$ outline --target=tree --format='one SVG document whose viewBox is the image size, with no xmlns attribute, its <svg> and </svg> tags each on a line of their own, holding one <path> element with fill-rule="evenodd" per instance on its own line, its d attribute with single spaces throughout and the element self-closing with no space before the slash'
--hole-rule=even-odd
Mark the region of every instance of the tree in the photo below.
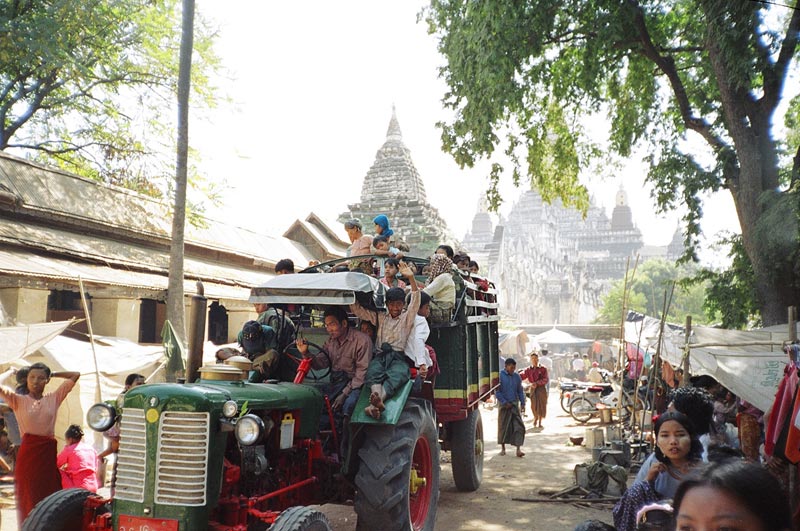
<svg viewBox="0 0 800 531">
<path fill-rule="evenodd" d="M 726 239 L 722 243 L 729 245 L 729 255 L 732 264 L 727 269 L 719 271 L 704 268 L 693 280 L 706 283 L 707 287 L 704 307 L 706 314 L 719 321 L 722 327 L 732 329 L 740 329 L 752 324 L 759 324 L 756 317 L 758 310 L 756 303 L 754 280 L 752 265 L 745 253 L 739 235 L 733 235 Z"/>
<path fill-rule="evenodd" d="M 610 126 L 609 143 L 612 152 L 625 157 L 646 146 L 650 168 L 646 178 L 654 187 L 654 199 L 660 212 L 685 204 L 686 237 L 690 250 L 697 247 L 702 212 L 700 193 L 725 189 L 732 195 L 742 230 L 742 245 L 752 264 L 760 311 L 765 325 L 785 321 L 786 306 L 800 302 L 800 274 L 794 266 L 798 256 L 797 195 L 790 184 L 796 184 L 800 162 L 800 145 L 789 146 L 796 154 L 792 172 L 780 173 L 783 146 L 774 136 L 774 123 L 797 50 L 800 15 L 796 1 L 783 8 L 770 2 L 713 0 L 610 1 L 544 0 L 475 2 L 433 0 L 424 15 L 446 61 L 440 73 L 449 87 L 442 102 L 455 113 L 451 123 L 441 123 L 443 146 L 461 166 L 471 166 L 480 157 L 492 157 L 501 144 L 510 161 L 513 180 L 527 179 L 547 197 L 559 197 L 578 205 L 585 204 L 586 192 L 578 180 L 578 168 L 585 168 L 597 153 L 595 145 L 580 128 L 584 116 L 606 110 Z M 505 168 L 497 161 L 492 166 L 490 198 L 497 204 L 496 184 Z M 773 221 L 781 216 L 784 220 L 776 232 Z"/>
<path fill-rule="evenodd" d="M 184 248 L 188 151 L 189 99 L 191 79 L 195 4 L 194 0 L 182 0 L 182 33 L 180 50 L 179 77 L 177 95 L 178 113 L 176 170 L 175 183 L 175 198 L 173 216 L 167 301 L 167 317 L 173 325 L 179 339 L 185 342 L 186 338 L 185 317 L 185 305 L 183 284 L 184 280 Z"/>
<path fill-rule="evenodd" d="M 638 267 L 630 283 L 626 308 L 660 319 L 664 307 L 665 297 L 671 297 L 666 320 L 673 323 L 684 323 L 686 315 L 692 315 L 695 323 L 703 324 L 709 321 L 704 303 L 707 284 L 703 282 L 688 282 L 698 274 L 694 265 L 677 265 L 662 259 L 650 259 Z M 604 297 L 595 322 L 609 324 L 618 324 L 622 314 L 622 293 L 624 281 L 620 280 L 613 282 L 611 289 Z"/>
<path fill-rule="evenodd" d="M 174 95 L 177 88 L 180 15 L 179 0 L 152 1 L 148 0 L 13 0 L 0 4 L 0 150 L 16 149 L 40 161 L 86 176 L 160 196 L 170 191 L 174 175 L 175 131 Z M 202 24 L 197 24 L 192 88 L 196 105 L 214 105 L 213 89 L 208 82 L 209 72 L 219 64 L 211 48 L 211 31 Z"/>
</svg>

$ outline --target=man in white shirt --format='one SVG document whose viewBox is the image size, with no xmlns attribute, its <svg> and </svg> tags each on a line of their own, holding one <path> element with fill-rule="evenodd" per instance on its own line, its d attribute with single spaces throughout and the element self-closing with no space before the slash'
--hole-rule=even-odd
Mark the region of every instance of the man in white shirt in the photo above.
<svg viewBox="0 0 800 531">
<path fill-rule="evenodd" d="M 430 312 L 430 303 L 431 299 L 429 295 L 423 291 L 420 295 L 420 306 L 416 316 L 413 330 L 409 337 L 405 347 L 405 353 L 407 357 L 411 359 L 423 379 L 427 378 L 427 373 L 432 364 L 428 350 L 425 345 L 430 332 L 430 328 L 427 321 L 427 318 Z"/>
<path fill-rule="evenodd" d="M 579 380 L 585 380 L 585 369 L 586 371 L 585 363 L 578 352 L 573 354 L 572 367 L 572 369 L 575 374 L 575 378 Z"/>
</svg>

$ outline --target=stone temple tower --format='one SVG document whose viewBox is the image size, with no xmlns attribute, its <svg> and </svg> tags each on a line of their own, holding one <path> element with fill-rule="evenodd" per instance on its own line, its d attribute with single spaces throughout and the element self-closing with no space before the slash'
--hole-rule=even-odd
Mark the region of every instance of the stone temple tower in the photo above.
<svg viewBox="0 0 800 531">
<path fill-rule="evenodd" d="M 389 217 L 392 228 L 410 247 L 409 255 L 424 257 L 432 253 L 439 244 L 453 244 L 453 239 L 437 209 L 430 205 L 427 200 L 424 184 L 412 161 L 410 151 L 403 143 L 401 131 L 393 105 L 392 114 L 387 133 L 386 141 L 378 151 L 374 162 L 364 178 L 359 202 L 348 206 L 348 210 L 339 217 L 340 221 L 355 217 L 362 221 L 365 234 L 373 234 L 372 219 L 379 214 L 384 214 Z"/>
</svg>

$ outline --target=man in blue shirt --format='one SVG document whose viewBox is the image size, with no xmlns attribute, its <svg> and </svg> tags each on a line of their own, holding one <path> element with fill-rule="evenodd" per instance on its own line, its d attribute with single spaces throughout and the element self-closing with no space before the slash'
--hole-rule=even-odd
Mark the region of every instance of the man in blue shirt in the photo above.
<svg viewBox="0 0 800 531">
<path fill-rule="evenodd" d="M 524 442 L 525 428 L 520 412 L 525 409 L 525 395 L 522 388 L 521 377 L 516 372 L 516 361 L 512 358 L 506 358 L 504 370 L 500 372 L 500 386 L 495 394 L 500 407 L 498 421 L 498 443 L 502 445 L 500 455 L 506 455 L 505 445 L 510 444 L 516 446 L 516 455 L 521 458 L 525 455 L 520 448 Z"/>
</svg>

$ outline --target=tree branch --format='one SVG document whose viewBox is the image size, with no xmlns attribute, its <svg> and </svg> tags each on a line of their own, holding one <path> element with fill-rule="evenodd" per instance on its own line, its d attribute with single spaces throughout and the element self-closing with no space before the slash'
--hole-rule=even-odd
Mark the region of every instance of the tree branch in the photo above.
<svg viewBox="0 0 800 531">
<path fill-rule="evenodd" d="M 788 25 L 777 60 L 773 67 L 768 69 L 764 73 L 764 94 L 761 99 L 764 105 L 770 111 L 774 110 L 780 100 L 789 65 L 795 53 L 800 32 L 800 9 L 795 1 L 791 19 Z"/>
<path fill-rule="evenodd" d="M 639 42 L 642 46 L 641 53 L 656 64 L 659 70 L 667 77 L 677 102 L 680 113 L 686 127 L 698 133 L 716 152 L 720 152 L 726 148 L 726 143 L 719 137 L 713 133 L 711 125 L 703 118 L 694 115 L 689 100 L 685 87 L 676 69 L 674 59 L 669 56 L 664 56 L 659 53 L 651 39 L 646 23 L 643 11 L 637 0 L 627 0 L 628 5 L 634 10 L 634 26 L 639 34 Z"/>
</svg>

